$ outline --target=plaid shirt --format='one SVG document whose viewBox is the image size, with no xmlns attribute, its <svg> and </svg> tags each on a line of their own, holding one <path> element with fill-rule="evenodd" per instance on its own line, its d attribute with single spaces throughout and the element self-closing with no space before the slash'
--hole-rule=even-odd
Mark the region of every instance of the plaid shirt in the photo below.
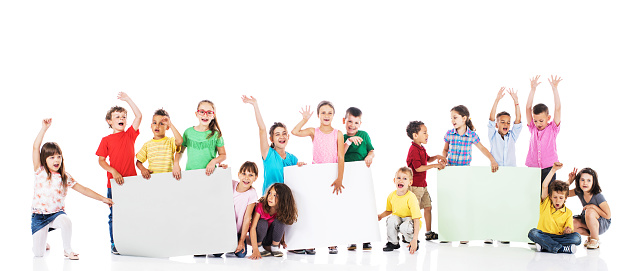
<svg viewBox="0 0 636 271">
<path fill-rule="evenodd" d="M 472 145 L 480 142 L 478 135 L 473 131 L 468 128 L 463 135 L 459 135 L 455 129 L 449 130 L 446 134 L 444 138 L 445 142 L 449 144 L 448 157 L 447 156 L 448 165 L 453 166 L 465 166 L 470 165 L 472 158 Z"/>
</svg>

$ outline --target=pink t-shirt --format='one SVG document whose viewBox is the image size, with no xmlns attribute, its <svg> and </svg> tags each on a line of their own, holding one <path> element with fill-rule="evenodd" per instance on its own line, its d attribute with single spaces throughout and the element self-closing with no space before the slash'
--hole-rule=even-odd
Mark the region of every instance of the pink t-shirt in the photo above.
<svg viewBox="0 0 636 271">
<path fill-rule="evenodd" d="M 255 211 L 260 214 L 260 218 L 268 221 L 268 225 L 272 225 L 271 224 L 274 220 L 276 217 L 276 213 L 271 215 L 264 210 L 261 202 L 258 202 L 256 206 Z M 258 221 L 254 222 L 252 223 L 258 223 L 256 222 Z"/>
<path fill-rule="evenodd" d="M 241 193 L 236 191 L 237 186 L 239 182 L 234 180 L 233 181 L 233 199 L 235 212 L 235 216 L 237 228 L 237 233 L 241 233 L 244 217 L 248 204 L 256 203 L 258 199 L 256 190 L 252 187 L 246 191 Z"/>
<path fill-rule="evenodd" d="M 528 125 L 531 136 L 528 153 L 525 165 L 529 167 L 542 168 L 547 168 L 553 166 L 554 163 L 558 161 L 556 142 L 556 138 L 560 130 L 560 125 L 556 125 L 554 122 L 550 122 L 543 130 L 539 131 L 532 121 Z"/>
<path fill-rule="evenodd" d="M 326 134 L 321 132 L 319 128 L 315 128 L 313 143 L 313 164 L 332 163 L 338 163 L 338 129 L 333 129 L 332 133 Z"/>
<path fill-rule="evenodd" d="M 51 172 L 51 178 L 48 180 L 48 174 L 42 165 L 35 173 L 34 190 L 34 194 L 32 202 L 32 213 L 41 214 L 50 214 L 59 212 L 64 210 L 66 191 L 62 185 L 62 179 L 60 174 L 56 172 Z M 67 177 L 67 189 L 73 187 L 77 182 L 72 178 L 70 174 L 66 173 Z"/>
</svg>

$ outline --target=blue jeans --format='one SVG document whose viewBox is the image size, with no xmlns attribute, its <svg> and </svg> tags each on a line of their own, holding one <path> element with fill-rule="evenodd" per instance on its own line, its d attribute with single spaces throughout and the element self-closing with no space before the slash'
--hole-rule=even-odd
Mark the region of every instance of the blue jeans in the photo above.
<svg viewBox="0 0 636 271">
<path fill-rule="evenodd" d="M 246 256 L 247 252 L 247 243 L 245 239 L 244 242 L 244 249 L 238 252 L 234 252 L 235 256 L 239 258 L 244 258 Z M 241 235 L 239 232 L 237 235 L 238 240 L 240 240 Z"/>
<path fill-rule="evenodd" d="M 575 232 L 573 233 L 560 235 L 545 233 L 540 230 L 533 228 L 528 234 L 528 238 L 534 242 L 540 245 L 544 249 L 552 253 L 557 253 L 563 246 L 572 245 L 581 245 L 581 238 L 580 234 Z"/>
<path fill-rule="evenodd" d="M 108 217 L 109 218 L 108 222 L 109 226 L 109 230 L 110 238 L 111 245 L 115 244 L 114 243 L 112 229 L 112 207 L 109 207 L 110 211 L 110 213 Z M 111 188 L 107 188 L 107 198 L 112 199 L 112 192 Z"/>
</svg>

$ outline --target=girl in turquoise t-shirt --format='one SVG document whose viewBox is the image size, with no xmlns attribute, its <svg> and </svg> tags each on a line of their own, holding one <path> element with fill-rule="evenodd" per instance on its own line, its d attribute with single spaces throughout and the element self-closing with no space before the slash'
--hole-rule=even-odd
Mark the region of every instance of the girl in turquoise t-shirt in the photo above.
<svg viewBox="0 0 636 271">
<path fill-rule="evenodd" d="M 266 128 L 259 109 L 256 99 L 252 96 L 248 97 L 244 95 L 242 97 L 243 102 L 253 105 L 257 122 L 259 128 L 259 132 L 261 156 L 263 160 L 264 170 L 264 181 L 262 190 L 264 195 L 269 186 L 275 183 L 284 183 L 284 167 L 296 165 L 301 166 L 306 164 L 306 163 L 298 161 L 297 157 L 292 154 L 285 151 L 285 149 L 289 140 L 289 135 L 285 125 L 279 122 L 275 122 L 269 129 L 269 140 L 273 143 L 269 144 L 268 143 Z"/>
<path fill-rule="evenodd" d="M 175 154 L 173 169 L 173 175 L 178 181 L 181 177 L 181 169 L 179 163 L 180 158 L 187 148 L 188 157 L 186 166 L 186 170 L 201 169 L 206 169 L 206 175 L 211 175 L 217 165 L 226 159 L 226 153 L 221 132 L 216 115 L 214 104 L 208 100 L 203 100 L 199 103 L 195 114 L 199 121 L 199 125 L 186 129 L 183 135 L 183 141 L 181 151 Z"/>
</svg>

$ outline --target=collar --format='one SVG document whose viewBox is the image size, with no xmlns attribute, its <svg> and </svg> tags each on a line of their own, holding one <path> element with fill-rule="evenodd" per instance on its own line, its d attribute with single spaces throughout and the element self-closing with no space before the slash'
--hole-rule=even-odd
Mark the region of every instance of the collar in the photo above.
<svg viewBox="0 0 636 271">
<path fill-rule="evenodd" d="M 472 130 L 468 127 L 466 127 L 466 133 L 464 135 L 460 135 L 461 136 L 468 136 L 470 132 L 471 134 L 472 132 Z M 451 134 L 455 134 L 459 135 L 458 133 L 456 129 L 454 127 L 451 131 Z"/>
<path fill-rule="evenodd" d="M 421 145 L 417 144 L 413 141 L 412 140 L 412 145 L 417 147 L 419 149 L 423 149 L 425 148 Z"/>
</svg>

